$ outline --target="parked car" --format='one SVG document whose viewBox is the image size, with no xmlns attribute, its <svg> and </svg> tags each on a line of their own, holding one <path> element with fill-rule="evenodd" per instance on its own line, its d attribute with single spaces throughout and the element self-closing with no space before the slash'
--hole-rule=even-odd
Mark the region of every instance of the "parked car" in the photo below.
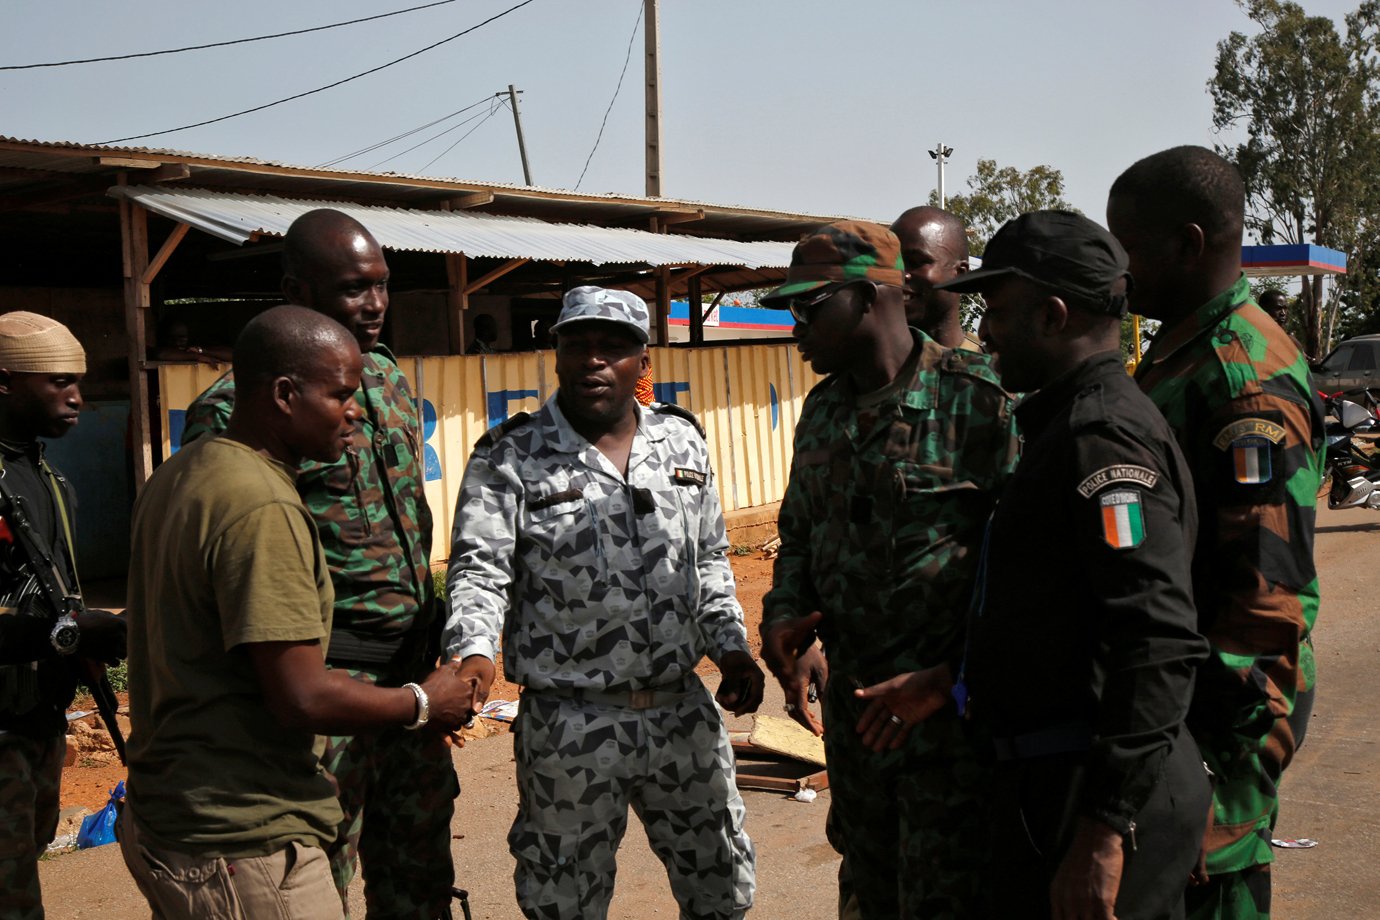
<svg viewBox="0 0 1380 920">
<path fill-rule="evenodd" d="M 1329 394 L 1339 392 L 1360 393 L 1369 388 L 1380 390 L 1380 335 L 1362 335 L 1342 341 L 1326 358 L 1313 366 L 1314 385 L 1317 390 Z"/>
</svg>

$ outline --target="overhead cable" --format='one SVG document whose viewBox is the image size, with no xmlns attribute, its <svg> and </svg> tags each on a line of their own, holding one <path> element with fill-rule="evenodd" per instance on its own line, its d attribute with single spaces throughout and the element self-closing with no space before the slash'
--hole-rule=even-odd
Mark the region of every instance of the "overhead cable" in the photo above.
<svg viewBox="0 0 1380 920">
<path fill-rule="evenodd" d="M 489 101 L 490 97 L 486 96 L 468 106 L 385 140 L 376 143 L 317 165 L 317 168 L 329 168 L 353 158 L 382 148 L 479 106 Z"/>
<path fill-rule="evenodd" d="M 110 145 L 178 132 L 227 120 L 260 111 L 337 87 L 406 61 L 473 32 L 535 1 L 523 0 L 515 5 L 469 28 L 396 59 L 365 71 L 320 87 L 237 112 L 174 128 L 98 142 L 98 145 Z"/>
<path fill-rule="evenodd" d="M 638 0 L 638 12 L 633 31 L 630 37 L 624 63 L 612 98 L 604 114 L 597 137 L 575 186 L 573 190 L 578 190 L 581 184 L 599 144 L 610 113 L 619 93 L 630 60 L 633 44 L 642 20 L 644 5 L 643 0 Z"/>
<path fill-rule="evenodd" d="M 482 101 L 490 103 L 490 109 L 486 112 L 478 112 L 431 136 L 370 166 L 369 170 L 373 170 L 389 162 L 415 150 L 480 118 L 486 118 L 493 113 L 492 98 Z"/>
<path fill-rule="evenodd" d="M 32 64 L 0 66 L 0 71 L 25 70 L 117 61 L 166 55 L 228 46 L 312 33 L 395 16 L 448 4 L 457 0 L 437 0 L 426 4 L 396 11 L 315 27 L 272 34 L 155 51 L 91 58 Z"/>
<path fill-rule="evenodd" d="M 500 110 L 507 106 L 500 105 L 492 107 L 482 120 L 443 151 L 418 170 L 419 173 L 425 172 L 429 167 L 456 147 L 461 142 L 472 134 L 495 114 Z"/>
</svg>

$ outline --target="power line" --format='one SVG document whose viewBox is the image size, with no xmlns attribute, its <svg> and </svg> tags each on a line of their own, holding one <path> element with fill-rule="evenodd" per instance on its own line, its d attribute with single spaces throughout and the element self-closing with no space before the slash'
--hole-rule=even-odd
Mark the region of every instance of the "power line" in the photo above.
<svg viewBox="0 0 1380 920">
<path fill-rule="evenodd" d="M 215 48 L 305 34 L 337 28 L 395 16 L 448 4 L 456 0 L 438 0 L 422 5 L 367 17 L 310 28 L 259 36 L 156 51 L 45 63 L 0 66 L 0 71 L 24 70 L 117 61 L 165 55 Z"/>
<path fill-rule="evenodd" d="M 227 120 L 256 112 L 334 88 L 380 71 L 420 55 L 473 32 L 535 1 L 523 0 L 515 5 L 469 28 L 396 59 L 365 71 L 320 87 L 241 111 L 174 128 L 98 142 L 98 145 L 110 145 L 178 132 Z"/>
<path fill-rule="evenodd" d="M 609 115 L 618 96 L 630 60 L 633 43 L 641 23 L 644 7 L 643 0 L 637 0 L 638 8 L 638 15 L 629 42 L 624 64 L 613 96 L 605 113 L 597 137 L 574 189 L 578 190 L 601 140 Z"/>
<path fill-rule="evenodd" d="M 418 170 L 419 173 L 423 172 L 438 160 L 450 152 L 456 146 L 472 134 L 495 114 L 507 106 L 500 105 L 492 107 L 482 120 L 443 151 Z"/>
<path fill-rule="evenodd" d="M 376 143 L 317 165 L 317 168 L 328 168 L 356 157 L 374 151 L 433 126 L 481 105 L 489 101 L 491 97 L 486 96 L 468 106 L 385 140 Z"/>
<path fill-rule="evenodd" d="M 438 133 L 405 149 L 371 165 L 368 169 L 373 170 L 454 131 L 479 118 L 484 118 L 493 113 L 492 97 L 483 101 L 490 103 L 490 108 L 488 112 L 477 113 Z"/>
</svg>

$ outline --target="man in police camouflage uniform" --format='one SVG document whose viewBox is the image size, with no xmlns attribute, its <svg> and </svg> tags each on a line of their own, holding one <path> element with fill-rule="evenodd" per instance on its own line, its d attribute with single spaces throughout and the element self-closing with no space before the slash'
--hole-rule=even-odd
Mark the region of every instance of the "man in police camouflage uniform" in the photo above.
<svg viewBox="0 0 1380 920">
<path fill-rule="evenodd" d="M 1197 632 L 1189 563 L 1198 522 L 1189 469 L 1164 418 L 1124 371 L 1119 333 L 1130 280 L 1126 252 L 1108 232 L 1080 214 L 1037 210 L 1007 222 L 988 243 L 982 268 L 944 287 L 984 297 L 983 338 L 998 362 L 1004 387 L 1029 394 L 1015 410 L 1024 441 L 1021 462 L 994 513 L 986 540 L 958 697 L 990 740 L 997 760 L 992 793 L 993 862 L 988 890 L 992 917 L 1164 920 L 1183 917 L 1184 890 L 1204 829 L 1211 788 L 1196 745 L 1185 727 L 1196 669 L 1208 646 Z"/>
<path fill-rule="evenodd" d="M 75 427 L 82 404 L 80 381 L 87 369 L 84 348 L 64 325 L 48 317 L 18 310 L 0 316 L 0 561 L 0 916 L 9 920 L 40 920 L 44 917 L 37 862 L 53 839 L 57 828 L 67 723 L 64 715 L 86 666 L 99 661 L 113 664 L 125 655 L 126 621 L 107 612 L 55 610 L 35 578 L 35 563 L 23 540 L 22 516 L 38 550 L 49 557 L 68 587 L 79 592 L 72 540 L 76 497 L 69 483 L 46 462 L 42 438 L 61 438 Z"/>
<path fill-rule="evenodd" d="M 420 680 L 432 669 L 439 650 L 429 562 L 433 520 L 424 496 L 419 411 L 406 378 L 379 339 L 388 303 L 388 269 L 379 245 L 362 225 L 343 213 L 324 208 L 301 215 L 285 236 L 283 288 L 288 300 L 334 317 L 354 333 L 364 355 L 363 381 L 356 397 L 363 411 L 354 443 L 335 464 L 304 463 L 297 486 L 319 529 L 336 594 L 328 666 L 346 669 L 360 680 L 392 687 Z M 358 859 L 363 865 L 368 917 L 429 919 L 448 915 L 453 874 L 450 826 L 458 784 L 447 743 L 442 735 L 389 730 L 378 733 L 329 737 L 323 763 L 336 780 L 345 817 L 330 855 L 336 883 L 343 901 Z M 225 430 L 234 403 L 233 371 L 219 379 L 189 407 L 182 444 Z"/>
<path fill-rule="evenodd" d="M 723 673 L 716 700 L 737 714 L 757 709 L 764 677 L 751 657 L 726 555 L 728 543 L 703 433 L 691 414 L 670 404 L 641 407 L 634 398 L 636 381 L 647 365 L 648 311 L 632 293 L 584 286 L 569 291 L 555 326 L 558 392 L 534 417 L 522 413 L 481 437 L 468 464 L 457 502 L 449 576 L 451 607 L 445 646 L 477 684 L 476 699 L 487 696 L 502 628 L 505 677 L 525 688 L 513 730 L 520 809 L 509 834 L 519 906 L 528 918 L 604 917 L 613 891 L 615 858 L 631 804 L 643 821 L 651 846 L 664 863 L 683 918 L 738 918 L 751 906 L 755 887 L 754 850 L 744 830 L 744 806 L 735 784 L 734 758 L 720 714 L 693 669 L 707 653 Z"/>
<path fill-rule="evenodd" d="M 1284 331 L 1255 304 L 1240 265 L 1245 187 L 1235 167 L 1205 148 L 1179 146 L 1136 162 L 1112 184 L 1107 224 L 1128 251 L 1135 282 L 1131 309 L 1165 323 L 1137 370 L 1137 382 L 1163 412 L 1191 465 L 1202 524 L 1194 554 L 1194 587 L 1201 628 L 1213 652 L 1199 673 L 1189 724 L 1216 779 L 1213 814 L 1206 839 L 1206 885 L 1200 872 L 1188 893 L 1190 917 L 1263 917 L 1269 915 L 1271 833 L 1278 811 L 1277 784 L 1300 739 L 1290 724 L 1302 725 L 1295 707 L 1308 706 L 1314 681 L 1310 633 L 1317 615 L 1319 595 L 1313 553 L 1316 497 L 1322 472 L 1322 408 L 1310 385 L 1306 361 Z"/>
<path fill-rule="evenodd" d="M 986 834 L 983 812 L 985 772 L 979 767 L 946 692 L 962 655 L 964 622 L 983 525 L 1015 461 L 1017 445 L 1009 402 L 986 355 L 943 347 L 918 330 L 907 331 L 902 293 L 902 264 L 897 237 L 880 225 L 845 220 L 819 229 L 795 247 L 787 283 L 766 298 L 767 305 L 790 306 L 800 351 L 819 373 L 832 375 L 810 393 L 796 428 L 793 466 L 778 521 L 782 543 L 771 590 L 764 600 L 763 653 L 791 700 L 798 692 L 797 653 L 820 634 L 832 672 L 825 691 L 824 731 L 834 809 L 833 844 L 845 855 L 863 917 L 977 917 Z"/>
</svg>

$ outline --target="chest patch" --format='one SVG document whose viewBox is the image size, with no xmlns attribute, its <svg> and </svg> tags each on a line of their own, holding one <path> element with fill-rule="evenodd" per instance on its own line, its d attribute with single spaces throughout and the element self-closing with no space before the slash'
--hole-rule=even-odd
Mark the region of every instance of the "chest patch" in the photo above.
<svg viewBox="0 0 1380 920">
<path fill-rule="evenodd" d="M 686 468 L 675 468 L 672 479 L 677 483 L 684 485 L 693 485 L 704 486 L 707 481 L 707 477 L 705 473 L 697 470 Z"/>
<path fill-rule="evenodd" d="M 1140 491 L 1127 489 L 1110 492 L 1100 497 L 1104 541 L 1114 549 L 1130 549 L 1139 546 L 1145 539 L 1145 530 Z"/>
<path fill-rule="evenodd" d="M 1086 499 L 1107 485 L 1122 482 L 1134 482 L 1148 489 L 1153 489 L 1158 481 L 1158 473 L 1146 467 L 1126 464 L 1103 467 L 1090 475 L 1077 487 L 1079 495 Z"/>
</svg>

